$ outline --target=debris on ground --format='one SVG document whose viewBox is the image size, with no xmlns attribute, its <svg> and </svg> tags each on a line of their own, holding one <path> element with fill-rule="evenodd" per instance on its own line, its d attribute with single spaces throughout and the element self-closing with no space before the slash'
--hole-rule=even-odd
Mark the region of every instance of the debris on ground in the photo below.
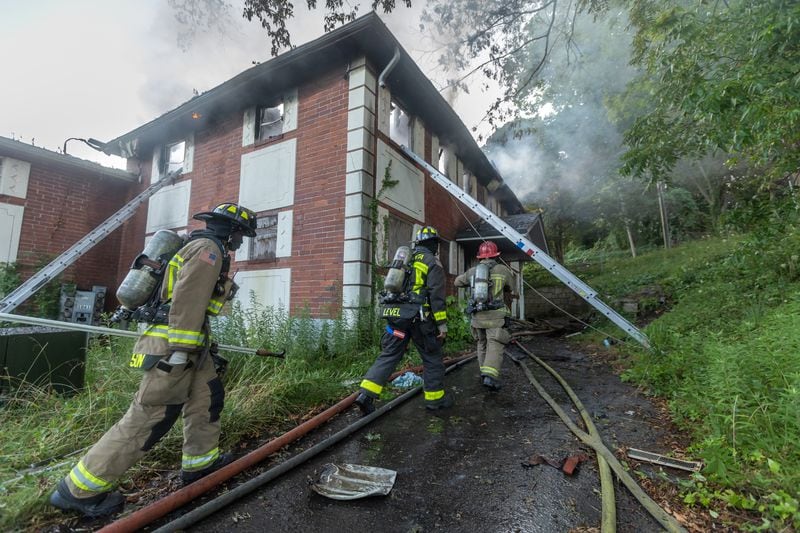
<svg viewBox="0 0 800 533">
<path fill-rule="evenodd" d="M 388 495 L 395 483 L 397 472 L 389 469 L 347 463 L 341 464 L 328 463 L 323 466 L 316 483 L 312 484 L 312 489 L 320 495 L 337 500 L 351 500 L 378 495 Z"/>
<path fill-rule="evenodd" d="M 392 386 L 397 388 L 408 389 L 422 384 L 423 380 L 420 376 L 412 372 L 408 371 L 393 380 L 391 383 Z"/>
<path fill-rule="evenodd" d="M 628 457 L 635 460 L 687 471 L 694 472 L 698 472 L 703 468 L 703 463 L 699 461 L 688 461 L 665 456 L 657 453 L 641 450 L 634 448 L 628 448 L 627 453 Z"/>
</svg>

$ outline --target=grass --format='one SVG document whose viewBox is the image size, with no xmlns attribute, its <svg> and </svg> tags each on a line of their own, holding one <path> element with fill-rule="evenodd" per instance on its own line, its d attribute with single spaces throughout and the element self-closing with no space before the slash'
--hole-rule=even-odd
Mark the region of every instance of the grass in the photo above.
<svg viewBox="0 0 800 533">
<path fill-rule="evenodd" d="M 220 344 L 287 349 L 285 360 L 238 354 L 223 354 L 231 361 L 225 378 L 226 402 L 222 417 L 221 447 L 228 449 L 250 439 L 264 439 L 292 427 L 305 415 L 335 402 L 355 390 L 357 382 L 378 354 L 383 323 L 374 319 L 374 311 L 365 311 L 352 326 L 341 320 L 322 322 L 306 316 L 290 317 L 282 310 L 263 307 L 255 302 L 248 312 L 238 307 L 213 324 L 215 338 Z M 53 487 L 71 468 L 82 450 L 92 445 L 126 410 L 141 379 L 141 371 L 127 367 L 133 343 L 132 339 L 112 338 L 92 341 L 87 358 L 86 388 L 71 396 L 62 396 L 44 389 L 20 388 L 0 406 L 0 425 L 4 433 L 0 445 L 0 531 L 33 529 L 65 520 L 65 516 L 46 505 L 46 499 Z M 179 469 L 182 427 L 180 421 L 152 451 L 119 481 L 124 488 L 129 489 L 141 481 L 152 478 L 153 471 Z M 449 311 L 454 322 L 446 347 L 449 352 L 466 346 L 468 329 L 457 326 L 464 319 L 453 306 Z M 403 363 L 420 364 L 419 356 L 412 350 Z M 40 466 L 37 472 L 19 474 L 32 465 Z"/>
<path fill-rule="evenodd" d="M 742 236 L 695 241 L 669 250 L 655 251 L 633 259 L 615 258 L 581 276 L 605 299 L 634 295 L 645 287 L 657 285 L 665 292 L 668 309 L 644 329 L 654 349 L 649 352 L 630 342 L 618 348 L 626 379 L 647 387 L 652 393 L 667 398 L 675 421 L 690 433 L 694 441 L 689 451 L 705 461 L 705 469 L 684 487 L 685 502 L 703 506 L 724 505 L 755 513 L 761 522 L 757 529 L 780 530 L 800 529 L 800 362 L 800 283 L 797 266 L 800 249 L 799 214 L 786 211 L 764 221 L 753 231 Z M 614 331 L 610 324 L 601 324 L 601 330 Z"/>
</svg>

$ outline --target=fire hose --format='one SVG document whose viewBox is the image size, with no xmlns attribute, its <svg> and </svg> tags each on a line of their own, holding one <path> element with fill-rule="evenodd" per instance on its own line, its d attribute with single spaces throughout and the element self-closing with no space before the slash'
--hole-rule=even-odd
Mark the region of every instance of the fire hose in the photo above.
<svg viewBox="0 0 800 533">
<path fill-rule="evenodd" d="M 527 365 L 523 361 L 513 357 L 511 359 L 520 366 L 530 382 L 541 396 L 562 420 L 567 427 L 585 444 L 589 446 L 597 453 L 601 476 L 601 483 L 605 486 L 610 486 L 610 483 L 603 483 L 604 469 L 600 459 L 614 472 L 622 483 L 664 529 L 672 533 L 685 533 L 685 529 L 670 515 L 648 496 L 624 468 L 619 461 L 603 442 L 584 407 L 574 392 L 558 373 L 543 361 L 528 350 L 517 341 L 511 341 L 528 356 L 553 376 L 567 393 L 580 413 L 587 426 L 588 433 L 579 428 L 567 414 L 544 389 L 531 372 Z M 610 527 L 609 522 L 613 517 L 607 516 L 614 504 L 608 505 L 607 500 L 608 489 L 603 489 L 603 531 Z M 613 489 L 610 494 L 613 503 Z"/>
<path fill-rule="evenodd" d="M 125 330 L 105 327 L 59 321 L 41 318 L 4 313 L 0 313 L 0 320 L 5 320 L 10 322 L 52 327 L 70 331 L 82 331 L 90 333 L 111 335 L 123 337 L 137 338 L 141 335 L 134 331 Z M 278 352 L 259 348 L 260 349 L 229 345 L 217 344 L 219 349 L 228 351 L 265 357 L 285 358 L 285 349 Z"/>
</svg>

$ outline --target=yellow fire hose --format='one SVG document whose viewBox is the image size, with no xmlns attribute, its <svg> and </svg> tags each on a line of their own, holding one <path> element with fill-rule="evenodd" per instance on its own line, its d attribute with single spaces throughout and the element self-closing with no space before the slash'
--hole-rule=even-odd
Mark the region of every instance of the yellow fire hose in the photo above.
<svg viewBox="0 0 800 533">
<path fill-rule="evenodd" d="M 645 508 L 667 531 L 686 533 L 685 529 L 679 524 L 677 520 L 665 511 L 645 493 L 608 448 L 604 444 L 587 411 L 574 392 L 557 372 L 514 339 L 513 343 L 522 350 L 533 360 L 553 376 L 567 393 L 577 408 L 589 432 L 582 431 L 538 382 L 524 362 L 512 358 L 523 370 L 531 383 L 540 395 L 558 415 L 571 431 L 585 444 L 589 446 L 597 453 L 600 472 L 602 501 L 602 523 L 601 527 L 603 532 L 614 532 L 616 525 L 616 515 L 613 486 L 611 482 L 609 469 L 613 471 L 624 485 Z"/>
</svg>

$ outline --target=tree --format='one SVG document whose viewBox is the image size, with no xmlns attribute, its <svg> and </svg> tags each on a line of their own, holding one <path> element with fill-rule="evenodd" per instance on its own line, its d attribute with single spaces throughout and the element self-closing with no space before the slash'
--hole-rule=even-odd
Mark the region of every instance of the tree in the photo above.
<svg viewBox="0 0 800 533">
<path fill-rule="evenodd" d="M 636 0 L 631 2 L 631 21 L 636 30 L 633 61 L 646 71 L 630 89 L 649 93 L 652 107 L 636 120 L 624 137 L 631 149 L 624 157 L 624 171 L 634 175 L 660 177 L 667 175 L 681 158 L 702 158 L 715 149 L 729 154 L 731 164 L 743 160 L 762 170 L 769 179 L 796 172 L 800 166 L 800 33 L 800 3 L 788 0 L 729 0 L 724 2 Z"/>
<path fill-rule="evenodd" d="M 292 47 L 290 34 L 286 27 L 286 21 L 294 16 L 294 2 L 287 0 L 244 0 L 243 16 L 249 21 L 257 19 L 266 31 L 271 40 L 271 55 L 277 55 L 281 50 Z M 359 2 L 349 3 L 344 0 L 325 0 L 324 28 L 326 32 L 353 20 L 358 16 Z M 396 0 L 371 0 L 371 9 L 375 10 L 380 7 L 386 13 L 393 11 L 396 6 Z M 318 0 L 305 0 L 306 7 L 310 10 L 317 8 Z M 411 0 L 400 0 L 407 7 L 411 7 Z"/>
</svg>

